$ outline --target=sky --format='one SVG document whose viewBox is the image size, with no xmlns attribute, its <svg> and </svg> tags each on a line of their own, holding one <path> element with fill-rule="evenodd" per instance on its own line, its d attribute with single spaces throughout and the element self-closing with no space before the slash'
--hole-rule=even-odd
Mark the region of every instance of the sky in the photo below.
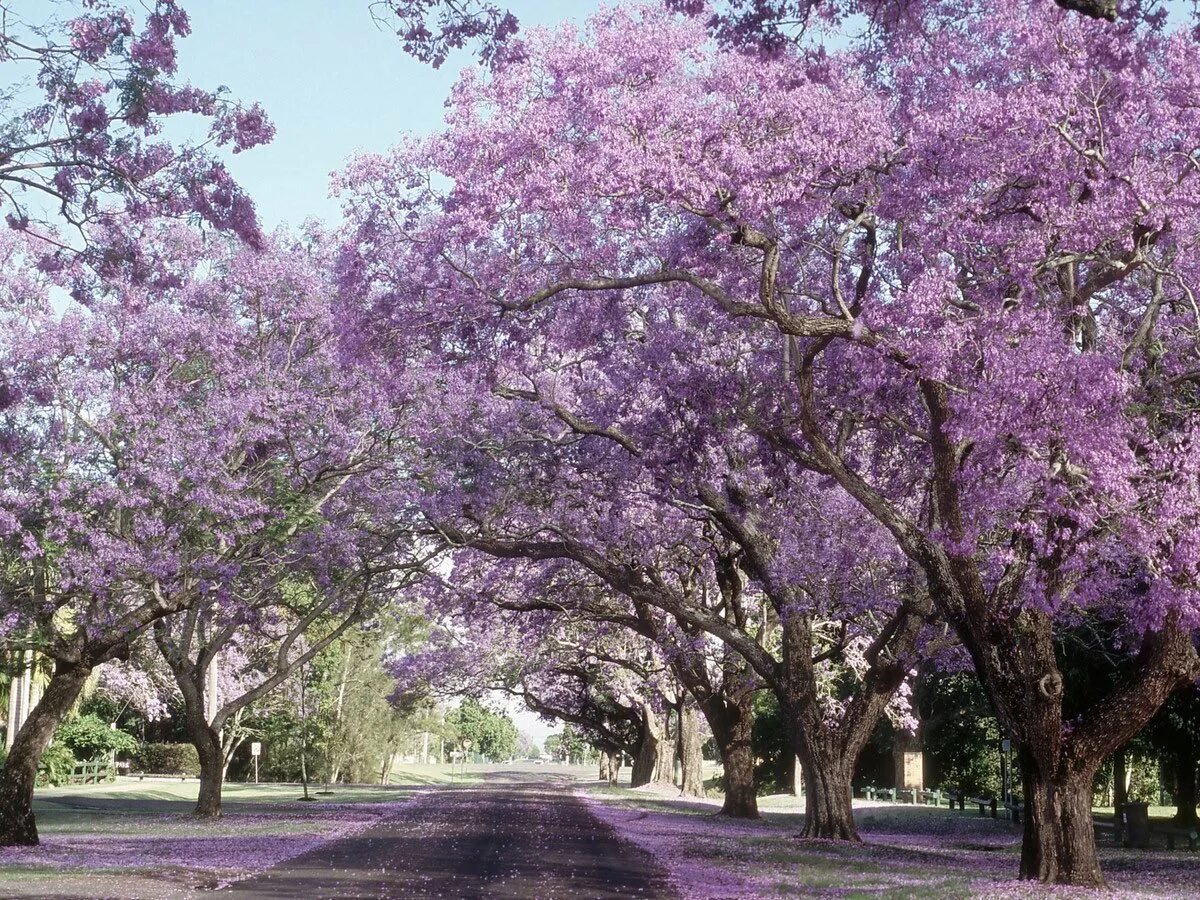
<svg viewBox="0 0 1200 900">
<path fill-rule="evenodd" d="M 338 204 L 328 193 L 329 175 L 356 151 L 384 151 L 406 132 L 427 133 L 440 125 L 445 100 L 460 69 L 474 62 L 468 51 L 455 55 L 437 72 L 405 56 L 396 37 L 373 21 L 369 0 L 192 0 L 185 4 L 192 22 L 193 34 L 179 44 L 180 75 L 204 88 L 227 85 L 235 99 L 261 102 L 278 129 L 273 143 L 233 157 L 228 165 L 240 184 L 255 198 L 261 220 L 268 230 L 284 222 L 296 227 L 312 216 L 332 220 L 338 216 Z M 599 4 L 593 0 L 510 0 L 509 5 L 524 26 L 585 19 Z"/>
<path fill-rule="evenodd" d="M 405 133 L 429 133 L 441 124 L 444 102 L 460 70 L 474 61 L 468 52 L 459 53 L 436 71 L 405 56 L 395 35 L 376 25 L 367 0 L 190 0 L 185 6 L 191 19 L 193 34 L 179 44 L 179 76 L 209 90 L 225 84 L 236 99 L 261 102 L 278 129 L 273 143 L 232 157 L 227 162 L 236 179 L 255 200 L 262 223 L 268 231 L 283 223 L 296 227 L 312 216 L 334 221 L 339 213 L 337 201 L 329 197 L 328 178 L 356 151 L 386 151 Z M 585 19 L 599 4 L 594 0 L 558 2 L 551 0 L 513 0 L 508 4 L 524 26 Z M 545 723 L 509 697 L 493 699 L 507 708 L 521 730 L 540 743 L 560 726 Z"/>
</svg>

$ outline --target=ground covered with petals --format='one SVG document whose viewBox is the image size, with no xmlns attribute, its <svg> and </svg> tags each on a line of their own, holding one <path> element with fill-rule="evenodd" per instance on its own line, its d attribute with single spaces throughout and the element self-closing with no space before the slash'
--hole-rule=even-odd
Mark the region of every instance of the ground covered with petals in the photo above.
<svg viewBox="0 0 1200 900">
<path fill-rule="evenodd" d="M 624 839 L 650 852 L 669 873 L 672 884 L 684 898 L 703 900 L 737 897 L 861 897 L 884 898 L 1111 897 L 1112 893 L 1060 888 L 1049 889 L 1016 880 L 1020 834 L 1008 821 L 980 818 L 973 812 L 856 802 L 856 819 L 864 842 L 860 846 L 799 839 L 803 811 L 787 798 L 767 798 L 761 821 L 735 821 L 718 817 L 719 802 L 681 800 L 673 790 L 588 787 L 582 792 L 592 812 L 617 830 Z M 1111 889 L 1123 897 L 1200 897 L 1200 856 L 1184 851 L 1135 851 L 1115 847 L 1101 839 L 1101 858 Z"/>
<path fill-rule="evenodd" d="M 246 878 L 336 839 L 354 835 L 399 813 L 414 795 L 425 788 L 417 784 L 385 788 L 355 788 L 343 786 L 311 803 L 300 800 L 301 789 L 294 785 L 271 786 L 227 785 L 224 817 L 216 821 L 199 820 L 189 815 L 196 784 L 166 782 L 149 786 L 128 784 L 81 786 L 42 792 L 37 803 L 41 841 L 38 847 L 0 849 L 0 896 L 43 896 L 51 889 L 56 896 L 184 897 L 197 890 L 211 890 Z"/>
</svg>

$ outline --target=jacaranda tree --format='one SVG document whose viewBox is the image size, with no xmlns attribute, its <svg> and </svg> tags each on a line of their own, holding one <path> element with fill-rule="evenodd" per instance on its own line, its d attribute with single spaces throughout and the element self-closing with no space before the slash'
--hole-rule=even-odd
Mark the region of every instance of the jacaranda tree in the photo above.
<svg viewBox="0 0 1200 900">
<path fill-rule="evenodd" d="M 140 243 L 159 274 L 153 286 L 142 279 L 107 280 L 107 293 L 86 307 L 59 308 L 49 290 L 52 277 L 20 267 L 21 257 L 10 257 L 3 314 L 7 369 L 15 378 L 5 397 L 7 454 L 1 497 L 6 570 L 5 641 L 55 660 L 54 675 L 18 735 L 0 773 L 0 844 L 37 843 L 31 800 L 38 759 L 95 666 L 128 655 L 134 643 L 162 618 L 198 608 L 238 609 L 263 571 L 288 564 L 314 572 L 317 582 L 357 555 L 350 527 L 370 528 L 339 507 L 338 495 L 388 438 L 392 397 L 377 378 L 361 379 L 383 403 L 372 408 L 359 392 L 333 393 L 330 380 L 305 377 L 335 366 L 349 383 L 354 370 L 320 322 L 350 320 L 331 311 L 329 294 L 306 291 L 293 280 L 296 259 L 208 243 L 183 226 L 143 230 Z"/>
<path fill-rule="evenodd" d="M 1091 777 L 1200 666 L 1194 646 L 1200 565 L 1195 448 L 1197 121 L 1192 84 L 1200 53 L 1195 34 L 1151 15 L 1105 24 L 1031 0 L 926 7 L 930 27 L 895 33 L 877 54 L 781 48 L 767 57 L 713 51 L 703 27 L 648 8 L 602 13 L 582 39 L 569 31 L 526 36 L 523 56 L 459 82 L 445 133 L 350 169 L 357 244 L 342 266 L 347 285 L 370 285 L 385 312 L 409 308 L 440 329 L 441 378 L 455 390 L 488 381 L 528 395 L 567 427 L 563 440 L 637 447 L 649 492 L 700 471 L 779 487 L 807 472 L 855 503 L 889 534 L 911 569 L 908 583 L 927 596 L 967 649 L 1005 730 L 1022 750 L 1026 815 L 1021 874 L 1048 881 L 1100 884 L 1090 812 Z M 1065 719 L 1055 633 L 1089 615 L 1118 621 L 1135 656 L 1129 676 L 1081 716 Z M 440 514 L 487 520 L 488 507 L 468 495 L 497 483 L 486 470 L 446 479 Z M 458 416 L 491 417 L 500 399 L 469 389 L 457 392 Z M 688 445 L 639 441 L 633 422 L 669 435 L 677 418 L 687 423 Z"/>
<path fill-rule="evenodd" d="M 252 201 L 230 176 L 216 149 L 226 147 L 234 154 L 271 140 L 274 129 L 261 107 L 235 102 L 223 88 L 208 90 L 177 80 L 177 41 L 191 33 L 187 12 L 174 0 L 156 0 L 152 3 L 82 2 L 39 5 L 54 14 L 46 20 L 28 18 L 38 4 L 22 4 L 21 10 L 6 6 L 0 27 L 0 63 L 16 88 L 4 98 L 4 127 L 0 134 L 0 206 L 10 227 L 40 237 L 43 266 L 61 266 L 81 252 L 103 274 L 137 251 L 137 239 L 118 225 L 158 217 L 189 219 L 235 234 L 253 245 L 262 239 Z M 172 142 L 162 132 L 169 118 L 193 114 L 209 121 L 207 136 L 191 143 Z M 79 269 L 76 289 L 83 290 L 85 272 Z"/>
</svg>

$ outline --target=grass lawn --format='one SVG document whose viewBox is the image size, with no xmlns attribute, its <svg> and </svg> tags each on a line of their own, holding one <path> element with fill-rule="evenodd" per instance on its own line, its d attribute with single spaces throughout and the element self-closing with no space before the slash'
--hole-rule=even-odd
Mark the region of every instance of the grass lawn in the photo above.
<svg viewBox="0 0 1200 900">
<path fill-rule="evenodd" d="M 1050 890 L 1018 881 L 1020 829 L 1004 819 L 980 818 L 975 811 L 856 801 L 856 820 L 864 843 L 856 845 L 799 839 L 803 818 L 802 800 L 788 795 L 759 798 L 763 819 L 753 823 L 719 818 L 719 794 L 705 801 L 683 800 L 671 789 L 589 785 L 581 789 L 593 810 L 629 840 L 651 852 L 668 868 L 673 882 L 685 898 L 757 897 L 936 898 L 1092 896 L 1093 892 Z M 1184 852 L 1126 850 L 1101 839 L 1101 857 L 1110 885 L 1123 897 L 1200 897 L 1200 855 Z"/>
<path fill-rule="evenodd" d="M 52 881 L 54 896 L 83 897 L 181 897 L 245 877 L 334 839 L 360 831 L 395 813 L 414 793 L 429 785 L 468 784 L 477 774 L 451 776 L 447 766 L 402 768 L 389 786 L 335 786 L 331 794 L 320 793 L 324 785 L 309 785 L 314 802 L 302 802 L 302 786 L 230 783 L 224 787 L 224 816 L 218 821 L 197 820 L 190 815 L 198 789 L 197 781 L 120 779 L 114 783 L 39 789 L 34 800 L 42 844 L 36 848 L 0 849 L 0 897 L 47 896 Z"/>
</svg>

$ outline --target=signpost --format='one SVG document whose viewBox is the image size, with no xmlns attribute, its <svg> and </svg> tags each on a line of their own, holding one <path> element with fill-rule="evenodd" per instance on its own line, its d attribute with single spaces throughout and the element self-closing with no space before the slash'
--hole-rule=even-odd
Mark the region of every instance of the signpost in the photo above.
<svg viewBox="0 0 1200 900">
<path fill-rule="evenodd" d="M 261 754 L 262 745 L 261 742 L 256 741 L 251 743 L 251 754 L 254 761 L 255 779 L 255 784 L 259 784 L 259 758 Z"/>
<path fill-rule="evenodd" d="M 469 752 L 472 742 L 470 739 L 464 739 L 462 743 L 464 748 L 461 772 L 465 781 L 465 768 Z"/>
</svg>

